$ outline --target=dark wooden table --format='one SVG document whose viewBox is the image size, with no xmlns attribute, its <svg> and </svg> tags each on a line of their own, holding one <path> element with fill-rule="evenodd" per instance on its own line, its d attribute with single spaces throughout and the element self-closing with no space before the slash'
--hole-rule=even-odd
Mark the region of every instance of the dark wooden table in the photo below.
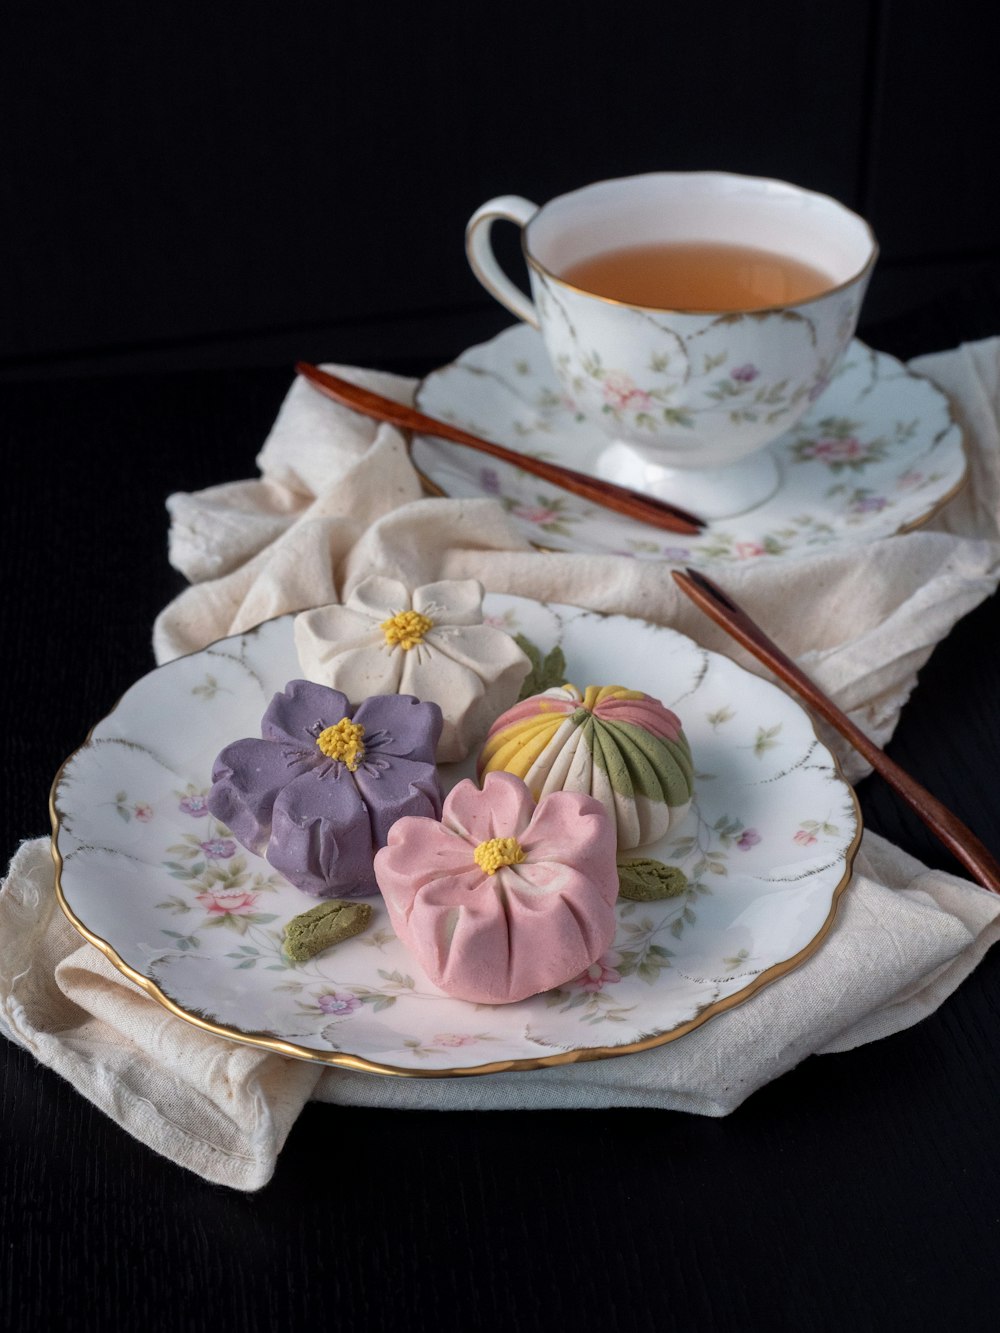
<svg viewBox="0 0 1000 1333">
<path fill-rule="evenodd" d="M 541 1113 L 396 1113 L 308 1106 L 293 1130 L 270 1185 L 253 1197 L 206 1184 L 142 1147 L 21 1050 L 1 1039 L 3 1127 L 0 1142 L 0 1327 L 13 1328 L 187 1330 L 304 1328 L 470 1330 L 992 1329 L 997 1323 L 1000 1175 L 996 1108 L 1000 1103 L 1000 952 L 994 950 L 943 1008 L 909 1031 L 843 1055 L 810 1058 L 723 1120 L 644 1110 Z M 166 563 L 166 495 L 254 474 L 254 458 L 291 379 L 289 366 L 7 383 L 0 393 L 6 479 L 3 530 L 4 862 L 22 838 L 47 833 L 47 788 L 58 765 L 131 682 L 150 668 L 152 618 L 183 584 Z M 1000 602 L 995 597 L 966 618 L 934 653 L 900 722 L 890 752 L 940 796 L 1000 855 L 1000 653 Z M 861 330 L 873 345 L 906 357 L 1000 331 L 1000 305 L 978 286 L 896 323 Z M 949 858 L 876 780 L 860 786 L 865 821 L 929 863 L 949 867 Z"/>
</svg>

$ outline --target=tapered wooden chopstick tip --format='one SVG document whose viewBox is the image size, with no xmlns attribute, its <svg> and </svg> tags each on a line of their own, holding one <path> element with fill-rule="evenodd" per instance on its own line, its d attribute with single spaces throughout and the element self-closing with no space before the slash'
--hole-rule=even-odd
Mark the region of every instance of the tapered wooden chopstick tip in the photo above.
<svg viewBox="0 0 1000 1333">
<path fill-rule="evenodd" d="M 764 632 L 737 604 L 733 602 L 706 576 L 690 569 L 671 571 L 675 582 L 694 603 L 836 730 L 861 754 L 981 885 L 991 891 L 1000 893 L 1000 863 L 977 837 L 946 807 L 881 750 Z"/>
</svg>

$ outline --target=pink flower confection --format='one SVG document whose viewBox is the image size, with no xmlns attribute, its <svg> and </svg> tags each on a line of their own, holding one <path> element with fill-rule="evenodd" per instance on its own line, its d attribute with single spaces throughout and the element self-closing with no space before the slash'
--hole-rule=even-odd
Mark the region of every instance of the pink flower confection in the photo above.
<svg viewBox="0 0 1000 1333">
<path fill-rule="evenodd" d="M 599 801 L 582 793 L 555 792 L 536 804 L 524 782 L 507 772 L 489 773 L 481 790 L 470 780 L 461 781 L 445 799 L 441 821 L 412 815 L 401 819 L 390 829 L 387 845 L 375 855 L 375 875 L 397 935 L 436 985 L 453 997 L 477 1003 L 509 1003 L 558 986 L 585 971 L 610 948 L 615 934 L 615 903 L 618 891 L 615 824 Z"/>
</svg>

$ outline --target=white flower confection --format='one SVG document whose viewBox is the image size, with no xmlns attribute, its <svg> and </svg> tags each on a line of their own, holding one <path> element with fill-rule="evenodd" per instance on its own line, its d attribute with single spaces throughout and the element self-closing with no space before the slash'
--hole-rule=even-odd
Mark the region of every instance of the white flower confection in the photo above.
<svg viewBox="0 0 1000 1333">
<path fill-rule="evenodd" d="M 400 693 L 438 704 L 445 720 L 436 758 L 447 764 L 464 758 L 481 743 L 493 720 L 516 700 L 520 686 L 532 667 L 529 659 L 507 632 L 483 623 L 483 587 L 476 579 L 440 581 L 410 590 L 399 580 L 373 575 L 357 585 L 344 604 L 331 604 L 298 614 L 293 627 L 301 671 L 310 679 L 344 692 L 353 704 L 373 695 Z"/>
</svg>

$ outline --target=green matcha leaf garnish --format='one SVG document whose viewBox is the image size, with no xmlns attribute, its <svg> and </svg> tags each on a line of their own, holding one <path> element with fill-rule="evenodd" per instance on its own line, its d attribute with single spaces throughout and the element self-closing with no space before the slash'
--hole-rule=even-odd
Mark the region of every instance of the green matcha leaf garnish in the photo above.
<svg viewBox="0 0 1000 1333">
<path fill-rule="evenodd" d="M 547 689 L 563 685 L 566 680 L 566 661 L 562 649 L 557 645 L 543 658 L 539 648 L 522 634 L 516 634 L 515 641 L 531 662 L 532 668 L 522 684 L 518 698 L 519 702 Z"/>
<path fill-rule="evenodd" d="M 369 903 L 330 899 L 295 917 L 284 927 L 283 952 L 293 962 L 303 962 L 366 929 L 371 919 L 372 909 Z"/>
<path fill-rule="evenodd" d="M 649 902 L 679 896 L 687 890 L 688 882 L 686 874 L 677 866 L 672 866 L 651 858 L 618 861 L 620 897 L 636 901 Z"/>
</svg>

